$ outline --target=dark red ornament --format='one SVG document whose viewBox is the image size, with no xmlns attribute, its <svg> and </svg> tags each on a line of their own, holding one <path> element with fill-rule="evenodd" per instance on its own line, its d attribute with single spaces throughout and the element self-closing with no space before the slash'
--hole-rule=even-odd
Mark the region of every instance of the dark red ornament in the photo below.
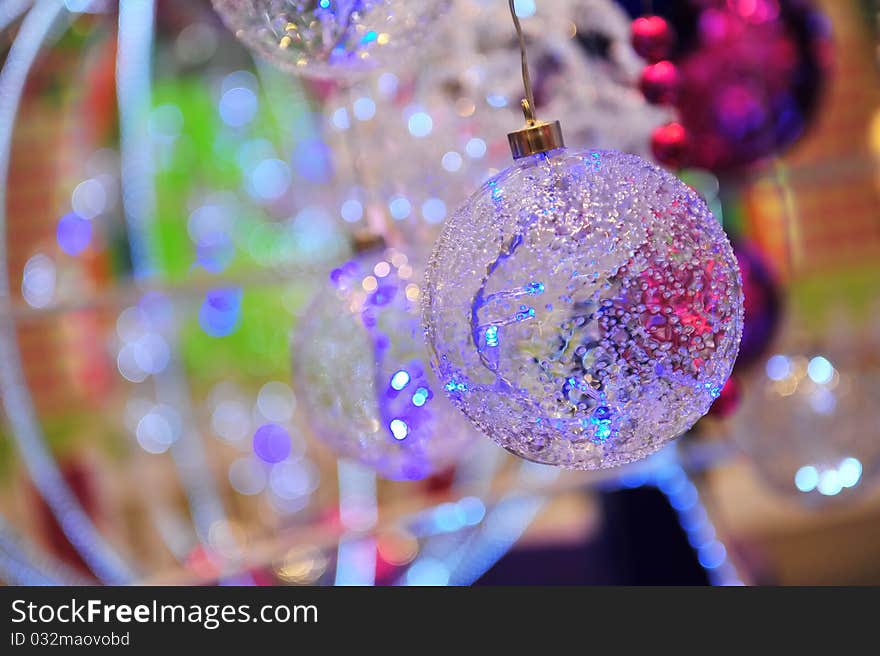
<svg viewBox="0 0 880 656">
<path fill-rule="evenodd" d="M 689 140 L 687 132 L 680 123 L 669 123 L 655 129 L 652 134 L 651 143 L 652 152 L 656 160 L 662 164 L 671 168 L 679 168 L 686 159 L 689 147 Z"/>
<path fill-rule="evenodd" d="M 669 57 L 675 40 L 675 35 L 671 26 L 664 18 L 654 15 L 637 18 L 632 24 L 632 44 L 635 51 L 642 57 L 652 63 L 656 63 Z"/>
<path fill-rule="evenodd" d="M 714 402 L 708 411 L 708 415 L 721 419 L 731 416 L 739 407 L 741 396 L 739 385 L 732 375 L 722 388 L 718 397 Z"/>
<path fill-rule="evenodd" d="M 674 104 L 677 98 L 680 82 L 680 78 L 677 69 L 673 63 L 668 60 L 664 60 L 647 66 L 643 71 L 639 83 L 640 89 L 646 100 L 652 104 L 663 105 Z"/>
</svg>

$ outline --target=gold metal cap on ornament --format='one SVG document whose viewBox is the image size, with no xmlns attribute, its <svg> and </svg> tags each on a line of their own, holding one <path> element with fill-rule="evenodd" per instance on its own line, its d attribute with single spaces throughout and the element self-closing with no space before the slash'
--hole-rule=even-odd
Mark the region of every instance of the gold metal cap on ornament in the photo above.
<svg viewBox="0 0 880 656">
<path fill-rule="evenodd" d="M 564 147 L 564 141 L 559 121 L 547 122 L 537 120 L 528 99 L 521 102 L 526 121 L 526 126 L 519 130 L 508 134 L 508 139 L 512 154 L 514 160 Z"/>
</svg>

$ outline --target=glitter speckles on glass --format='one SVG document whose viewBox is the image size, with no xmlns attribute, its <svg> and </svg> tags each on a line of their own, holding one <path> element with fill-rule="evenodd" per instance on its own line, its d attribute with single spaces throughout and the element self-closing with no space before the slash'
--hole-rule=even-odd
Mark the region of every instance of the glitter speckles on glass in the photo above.
<svg viewBox="0 0 880 656">
<path fill-rule="evenodd" d="M 301 321 L 293 352 L 295 378 L 316 435 L 341 455 L 358 460 L 390 479 L 421 479 L 455 462 L 474 435 L 474 431 L 446 398 L 428 364 L 428 354 L 422 338 L 417 302 L 419 292 L 411 261 L 401 252 L 391 251 L 367 253 L 331 272 L 330 283 L 315 299 Z"/>
<path fill-rule="evenodd" d="M 731 371 L 742 329 L 742 292 L 736 260 L 723 230 L 698 195 L 673 176 L 638 157 L 611 151 L 558 151 L 522 160 L 487 183 L 449 220 L 434 250 L 422 296 L 424 321 L 437 372 L 449 397 L 484 433 L 515 454 L 534 461 L 585 470 L 619 465 L 644 457 L 689 428 L 706 411 Z"/>
</svg>

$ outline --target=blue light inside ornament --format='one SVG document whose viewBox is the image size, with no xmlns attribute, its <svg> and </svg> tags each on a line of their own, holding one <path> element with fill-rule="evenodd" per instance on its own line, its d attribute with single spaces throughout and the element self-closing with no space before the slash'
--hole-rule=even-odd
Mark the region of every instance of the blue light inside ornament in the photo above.
<svg viewBox="0 0 880 656">
<path fill-rule="evenodd" d="M 497 347 L 499 343 L 498 336 L 498 327 L 493 325 L 488 327 L 485 332 L 486 345 L 490 347 Z"/>
<path fill-rule="evenodd" d="M 76 256 L 85 251 L 91 241 L 92 233 L 92 229 L 91 222 L 81 217 L 75 213 L 68 213 L 62 217 L 59 221 L 56 232 L 57 241 L 62 251 L 71 256 Z"/>
<path fill-rule="evenodd" d="M 390 422 L 389 427 L 394 438 L 399 441 L 405 440 L 409 432 L 409 428 L 405 421 L 399 419 L 395 419 Z"/>
<path fill-rule="evenodd" d="M 545 290 L 544 284 L 540 282 L 533 282 L 525 288 L 526 293 L 533 296 L 542 294 Z"/>
<path fill-rule="evenodd" d="M 391 381 L 391 386 L 394 390 L 398 391 L 402 390 L 409 384 L 410 380 L 410 376 L 408 372 L 404 370 L 399 370 L 392 376 Z"/>
<path fill-rule="evenodd" d="M 371 30 L 365 34 L 361 39 L 361 44 L 367 44 L 376 41 L 378 37 L 378 32 Z"/>
<path fill-rule="evenodd" d="M 611 437 L 612 433 L 611 410 L 606 406 L 600 404 L 593 412 L 590 418 L 590 422 L 594 427 L 594 440 L 600 442 L 605 442 Z"/>
<path fill-rule="evenodd" d="M 449 381 L 445 386 L 446 391 L 453 393 L 459 393 L 468 391 L 468 387 L 466 383 L 457 381 L 453 380 Z"/>
<path fill-rule="evenodd" d="M 534 308 L 525 305 L 521 305 L 519 311 L 515 316 L 515 320 L 518 322 L 524 321 L 535 317 L 535 312 Z"/>
<path fill-rule="evenodd" d="M 430 393 L 428 389 L 420 386 L 412 396 L 412 402 L 414 406 L 418 407 L 422 407 L 427 401 L 429 397 Z"/>
</svg>

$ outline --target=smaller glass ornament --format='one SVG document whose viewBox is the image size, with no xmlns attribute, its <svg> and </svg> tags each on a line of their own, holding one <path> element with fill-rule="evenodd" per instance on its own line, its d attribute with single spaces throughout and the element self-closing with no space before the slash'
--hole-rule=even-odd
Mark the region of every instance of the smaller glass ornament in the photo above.
<svg viewBox="0 0 880 656">
<path fill-rule="evenodd" d="M 346 79 L 359 76 L 369 71 L 395 64 L 400 65 L 412 59 L 412 52 L 435 30 L 437 21 L 448 11 L 452 0 L 213 0 L 214 6 L 230 30 L 250 48 L 266 60 L 283 69 L 309 76 Z"/>
<path fill-rule="evenodd" d="M 453 403 L 490 438 L 516 455 L 538 462 L 579 469 L 597 469 L 620 465 L 645 457 L 687 430 L 706 412 L 731 373 L 742 329 L 742 293 L 737 263 L 724 232 L 702 199 L 679 179 L 637 156 L 611 151 L 578 151 L 561 148 L 525 157 L 490 180 L 450 218 L 438 240 L 426 274 L 423 315 L 435 369 Z"/>
<path fill-rule="evenodd" d="M 632 44 L 635 51 L 642 57 L 652 63 L 658 62 L 667 58 L 670 54 L 675 41 L 675 34 L 667 20 L 660 16 L 652 15 L 636 18 L 632 24 Z"/>
<path fill-rule="evenodd" d="M 421 292 L 419 278 L 407 256 L 397 250 L 377 248 L 362 253 L 331 273 L 329 283 L 323 287 L 303 315 L 293 342 L 293 367 L 296 387 L 316 436 L 341 456 L 352 458 L 376 470 L 383 477 L 394 480 L 420 480 L 455 463 L 471 442 L 475 432 L 448 401 L 430 367 L 419 320 L 418 301 Z"/>
<path fill-rule="evenodd" d="M 795 349 L 780 351 L 765 359 L 763 368 L 749 383 L 741 410 L 734 419 L 734 432 L 737 442 L 749 457 L 762 479 L 779 492 L 809 505 L 822 501 L 849 497 L 868 488 L 880 472 L 880 442 L 876 438 L 876 406 L 872 396 L 870 372 L 863 362 L 839 352 L 839 345 L 833 349 Z"/>
</svg>

